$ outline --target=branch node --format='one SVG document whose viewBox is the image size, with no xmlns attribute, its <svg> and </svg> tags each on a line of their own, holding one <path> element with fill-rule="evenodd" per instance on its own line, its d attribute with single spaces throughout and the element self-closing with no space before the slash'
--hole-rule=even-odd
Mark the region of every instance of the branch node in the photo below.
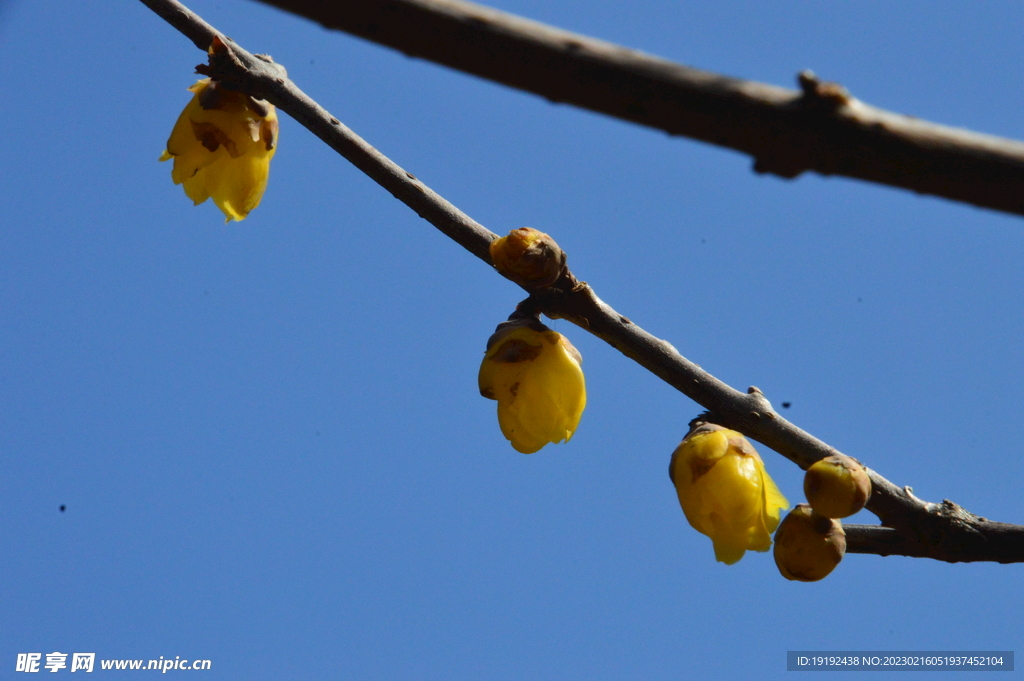
<svg viewBox="0 0 1024 681">
<path fill-rule="evenodd" d="M 835 109 L 850 102 L 852 98 L 848 90 L 839 83 L 827 81 L 821 81 L 811 70 L 805 70 L 798 73 L 797 80 L 803 94 L 799 102 L 803 106 L 817 106 Z"/>
</svg>

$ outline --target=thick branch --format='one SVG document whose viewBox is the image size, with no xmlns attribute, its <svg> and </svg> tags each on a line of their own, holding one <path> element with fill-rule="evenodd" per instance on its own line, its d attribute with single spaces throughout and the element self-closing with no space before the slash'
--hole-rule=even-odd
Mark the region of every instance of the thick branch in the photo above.
<svg viewBox="0 0 1024 681">
<path fill-rule="evenodd" d="M 601 338 L 715 414 L 718 422 L 740 431 L 784 455 L 803 468 L 838 451 L 782 418 L 758 389 L 751 387 L 746 394 L 735 390 L 683 357 L 670 343 L 654 337 L 601 301 L 587 284 L 577 282 L 567 270 L 559 284 L 531 294 L 530 304 L 552 317 L 565 318 Z M 384 156 L 333 117 L 283 75 L 283 69 L 265 57 L 256 57 L 222 37 L 227 49 L 215 51 L 205 71 L 227 85 L 244 89 L 249 95 L 268 100 L 285 111 L 424 218 L 490 266 L 489 244 L 496 236 Z M 920 555 L 948 561 L 994 560 L 1024 562 L 1024 527 L 988 523 L 954 506 L 962 513 L 938 513 L 937 505 L 925 503 L 872 472 L 874 491 L 868 506 L 884 523 L 914 538 L 915 542 L 884 546 L 887 553 L 900 553 L 901 546 Z M 1016 552 L 981 551 L 985 542 L 960 542 L 962 532 L 979 533 L 987 541 L 993 533 L 1016 540 Z M 181 17 L 190 14 L 175 0 L 140 0 L 163 16 Z M 198 38 L 208 27 L 195 17 L 195 23 L 177 28 L 206 48 Z M 873 544 L 852 542 L 868 553 Z"/>
<path fill-rule="evenodd" d="M 868 525 L 845 525 L 847 544 L 846 553 L 873 554 L 883 556 L 895 555 L 932 558 L 949 562 L 976 561 L 991 561 L 1003 563 L 1024 563 L 1024 527 L 1013 525 L 979 520 L 958 526 L 954 532 L 949 532 L 948 523 L 943 523 L 942 536 L 935 541 L 929 542 L 892 528 Z"/>
<path fill-rule="evenodd" d="M 840 86 L 818 82 L 809 73 L 801 76 L 802 92 L 698 70 L 600 40 L 562 30 L 461 0 L 350 0 L 340 3 L 311 0 L 260 0 L 271 5 L 404 52 L 548 98 L 687 137 L 734 149 L 754 157 L 754 170 L 792 178 L 807 170 L 827 175 L 843 175 L 1024 215 L 1024 143 L 940 125 L 874 108 L 849 96 Z"/>
</svg>

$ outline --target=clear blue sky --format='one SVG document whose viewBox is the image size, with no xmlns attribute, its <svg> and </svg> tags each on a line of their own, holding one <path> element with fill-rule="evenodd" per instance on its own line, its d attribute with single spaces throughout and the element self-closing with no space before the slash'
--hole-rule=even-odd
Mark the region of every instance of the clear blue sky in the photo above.
<svg viewBox="0 0 1024 681">
<path fill-rule="evenodd" d="M 476 374 L 487 337 L 522 293 L 420 219 L 286 116 L 264 203 L 243 223 L 227 225 L 211 202 L 195 208 L 157 160 L 204 55 L 140 3 L 7 0 L 0 4 L 0 199 L 0 678 L 11 678 L 17 652 L 95 652 L 99 658 L 207 658 L 213 663 L 203 679 L 773 679 L 785 677 L 786 650 L 1020 650 L 1024 621 L 1021 567 L 851 555 L 823 583 L 791 583 L 780 577 L 769 554 L 749 554 L 734 567 L 714 562 L 710 541 L 687 526 L 666 473 L 669 455 L 700 408 L 600 341 L 565 322 L 555 324 L 583 353 L 590 401 L 574 440 L 524 457 L 500 437 L 493 403 L 477 395 Z M 572 269 L 614 307 L 734 387 L 757 386 L 797 424 L 928 500 L 951 499 L 992 520 L 1023 523 L 1024 219 L 846 179 L 756 177 L 746 157 L 543 100 L 405 56 L 245 0 L 196 0 L 189 6 L 252 52 L 271 53 L 303 89 L 378 148 L 496 233 L 527 225 L 547 231 L 567 250 Z M 502 9 L 710 70 L 787 86 L 807 67 L 874 105 L 996 135 L 1024 138 L 1024 5 L 1014 2 L 675 2 L 671 0 L 494 0 Z M 801 471 L 761 445 L 767 467 L 791 502 L 801 501 Z"/>
</svg>

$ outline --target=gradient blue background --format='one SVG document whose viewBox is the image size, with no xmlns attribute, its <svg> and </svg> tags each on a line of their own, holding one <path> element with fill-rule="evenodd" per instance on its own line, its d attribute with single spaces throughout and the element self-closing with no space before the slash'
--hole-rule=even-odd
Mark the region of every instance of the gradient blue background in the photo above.
<svg viewBox="0 0 1024 681">
<path fill-rule="evenodd" d="M 573 442 L 523 457 L 500 436 L 493 403 L 477 395 L 476 375 L 485 340 L 522 295 L 285 116 L 264 203 L 243 223 L 226 225 L 212 202 L 194 208 L 158 158 L 204 55 L 140 3 L 6 0 L 0 5 L 0 574 L 0 678 L 12 678 L 17 652 L 96 651 L 98 658 L 211 658 L 203 679 L 770 679 L 785 677 L 786 650 L 1020 650 L 1024 622 L 1021 567 L 850 555 L 828 579 L 811 585 L 784 581 L 768 554 L 749 554 L 735 567 L 714 563 L 710 541 L 687 526 L 666 473 L 669 455 L 700 408 L 600 341 L 565 322 L 554 323 L 583 352 L 590 402 Z M 399 54 L 248 1 L 193 0 L 190 7 L 252 52 L 272 53 L 299 86 L 374 145 L 496 233 L 527 225 L 550 232 L 567 251 L 573 271 L 616 308 L 737 389 L 757 384 L 792 421 L 928 500 L 949 498 L 992 520 L 1023 523 L 1024 219 L 855 181 L 808 176 L 792 181 L 752 174 L 748 157 L 543 100 Z M 806 67 L 871 104 L 978 131 L 1024 139 L 1024 7 L 1021 3 L 492 0 L 492 6 L 709 70 L 787 86 Z M 762 446 L 768 469 L 792 503 L 802 500 L 800 470 Z"/>
</svg>

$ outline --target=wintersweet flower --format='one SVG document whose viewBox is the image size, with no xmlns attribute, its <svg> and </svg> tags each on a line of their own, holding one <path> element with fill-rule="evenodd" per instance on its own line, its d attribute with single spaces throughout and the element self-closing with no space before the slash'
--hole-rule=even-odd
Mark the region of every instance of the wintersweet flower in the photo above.
<svg viewBox="0 0 1024 681">
<path fill-rule="evenodd" d="M 568 441 L 576 430 L 586 403 L 585 381 L 581 366 L 581 355 L 564 336 L 550 329 L 534 318 L 511 320 L 500 325 L 489 340 L 478 378 L 480 392 L 484 397 L 498 401 L 498 418 L 501 431 L 517 451 L 527 454 L 536 452 L 549 443 Z"/>
<path fill-rule="evenodd" d="M 197 205 L 211 198 L 226 216 L 226 221 L 244 219 L 259 203 L 266 187 L 270 161 L 275 152 L 278 133 L 277 113 L 272 105 L 239 92 L 229 90 L 209 79 L 202 79 L 188 89 L 195 94 L 176 122 L 160 161 L 174 159 L 172 179 L 175 184 L 183 184 L 185 193 Z"/>
<path fill-rule="evenodd" d="M 692 527 L 712 539 L 716 560 L 732 565 L 742 558 L 746 550 L 767 551 L 771 545 L 771 534 L 779 524 L 781 511 L 790 505 L 765 470 L 764 464 L 754 448 L 741 433 L 715 424 L 697 421 L 692 424 L 692 429 L 673 453 L 669 471 L 685 516 Z"/>
</svg>

